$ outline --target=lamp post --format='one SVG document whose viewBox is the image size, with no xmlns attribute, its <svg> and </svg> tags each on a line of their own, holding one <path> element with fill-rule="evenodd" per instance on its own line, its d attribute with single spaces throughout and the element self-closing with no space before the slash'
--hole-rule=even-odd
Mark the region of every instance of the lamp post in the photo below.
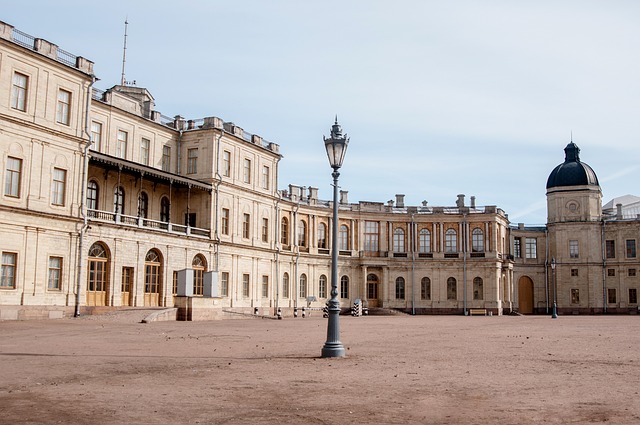
<svg viewBox="0 0 640 425">
<path fill-rule="evenodd" d="M 337 120 L 337 115 L 334 126 L 332 126 L 330 139 L 323 137 L 330 165 L 333 170 L 333 211 L 331 277 L 331 297 L 328 303 L 328 316 L 327 339 L 322 349 L 321 357 L 325 358 L 334 357 L 345 357 L 345 349 L 339 339 L 340 330 L 339 327 L 339 320 L 340 308 L 338 298 L 337 278 L 338 272 L 337 268 L 338 254 L 338 184 L 339 170 L 343 162 L 349 140 L 346 135 L 342 136 L 342 129 Z"/>
<path fill-rule="evenodd" d="M 556 262 L 555 257 L 552 257 L 551 264 L 552 271 L 553 289 L 553 303 L 552 316 L 550 316 L 554 319 L 558 319 L 557 310 L 557 288 L 555 270 L 556 266 Z"/>
</svg>

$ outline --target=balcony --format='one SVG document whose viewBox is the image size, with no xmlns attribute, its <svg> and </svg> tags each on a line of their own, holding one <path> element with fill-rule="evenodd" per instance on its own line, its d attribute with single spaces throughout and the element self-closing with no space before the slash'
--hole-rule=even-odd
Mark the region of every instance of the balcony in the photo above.
<svg viewBox="0 0 640 425">
<path fill-rule="evenodd" d="M 88 210 L 87 214 L 89 221 L 97 222 L 110 223 L 120 225 L 124 227 L 131 228 L 137 227 L 142 229 L 177 235 L 182 235 L 202 237 L 210 240 L 211 234 L 210 230 L 171 223 L 158 221 L 140 217 L 131 216 L 104 211 L 96 210 Z"/>
</svg>

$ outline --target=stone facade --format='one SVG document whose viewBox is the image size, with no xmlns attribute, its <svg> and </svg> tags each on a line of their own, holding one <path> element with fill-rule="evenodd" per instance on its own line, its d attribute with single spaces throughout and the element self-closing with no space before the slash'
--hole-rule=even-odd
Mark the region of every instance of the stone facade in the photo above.
<svg viewBox="0 0 640 425">
<path fill-rule="evenodd" d="M 278 189 L 279 146 L 217 117 L 188 120 L 178 116 L 168 118 L 155 111 L 154 97 L 144 88 L 117 85 L 104 92 L 93 89 L 92 63 L 82 58 L 59 57 L 56 45 L 18 33 L 8 24 L 0 23 L 0 150 L 3 162 L 1 219 L 2 282 L 0 286 L 0 320 L 80 314 L 92 308 L 130 306 L 177 306 L 179 318 L 194 320 L 238 317 L 245 314 L 292 315 L 303 307 L 322 308 L 331 290 L 332 203 L 318 199 L 317 188 L 291 185 L 285 190 Z M 418 314 L 462 314 L 476 308 L 493 314 L 547 312 L 552 299 L 552 277 L 558 285 L 557 302 L 561 312 L 627 311 L 638 307 L 628 299 L 629 290 L 637 286 L 630 270 L 636 268 L 635 257 L 627 257 L 627 245 L 639 228 L 636 220 L 614 220 L 602 216 L 600 189 L 574 187 L 567 191 L 549 192 L 549 225 L 543 229 L 511 226 L 506 213 L 496 206 L 467 205 L 459 194 L 454 206 L 405 206 L 402 194 L 390 203 L 365 202 L 349 203 L 343 191 L 339 207 L 339 298 L 344 309 L 360 298 L 371 308 L 391 308 Z M 604 237 L 615 241 L 616 256 L 603 263 Z M 182 277 L 189 275 L 189 295 L 178 293 Z M 568 246 L 578 240 L 579 258 L 569 258 Z M 616 289 L 616 303 L 603 302 L 608 289 Z M 556 270 L 550 273 L 550 258 L 556 258 Z M 579 268 L 578 277 L 572 275 L 572 268 Z"/>
</svg>

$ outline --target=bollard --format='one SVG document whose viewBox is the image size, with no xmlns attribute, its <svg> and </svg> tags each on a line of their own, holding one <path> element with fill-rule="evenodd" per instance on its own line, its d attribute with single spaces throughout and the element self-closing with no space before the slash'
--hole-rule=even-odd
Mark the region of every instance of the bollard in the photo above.
<svg viewBox="0 0 640 425">
<path fill-rule="evenodd" d="M 259 308 L 258 307 L 254 307 L 254 313 L 256 316 L 259 312 Z"/>
<path fill-rule="evenodd" d="M 305 318 L 306 316 L 306 311 L 305 307 L 302 307 L 302 317 Z"/>
<path fill-rule="evenodd" d="M 298 311 L 297 307 L 294 307 L 294 317 L 297 317 L 298 315 Z"/>
<path fill-rule="evenodd" d="M 277 319 L 280 320 L 282 319 L 282 314 L 281 309 L 282 308 L 278 307 L 277 312 Z"/>
</svg>

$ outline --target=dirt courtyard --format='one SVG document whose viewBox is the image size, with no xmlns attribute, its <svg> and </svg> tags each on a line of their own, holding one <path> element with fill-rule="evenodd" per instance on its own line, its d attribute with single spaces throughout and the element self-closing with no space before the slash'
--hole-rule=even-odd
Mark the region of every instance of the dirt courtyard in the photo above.
<svg viewBox="0 0 640 425">
<path fill-rule="evenodd" d="M 587 423 L 640 424 L 640 316 L 561 316 L 556 321 L 546 316 L 465 317 L 461 316 L 340 316 L 341 339 L 348 352 L 344 359 L 320 359 L 320 352 L 326 338 L 327 321 L 320 316 L 279 320 L 255 319 L 202 322 L 168 322 L 140 323 L 144 310 L 48 321 L 0 321 L 0 424 L 330 424 L 334 423 L 419 424 L 583 424 Z"/>
</svg>

